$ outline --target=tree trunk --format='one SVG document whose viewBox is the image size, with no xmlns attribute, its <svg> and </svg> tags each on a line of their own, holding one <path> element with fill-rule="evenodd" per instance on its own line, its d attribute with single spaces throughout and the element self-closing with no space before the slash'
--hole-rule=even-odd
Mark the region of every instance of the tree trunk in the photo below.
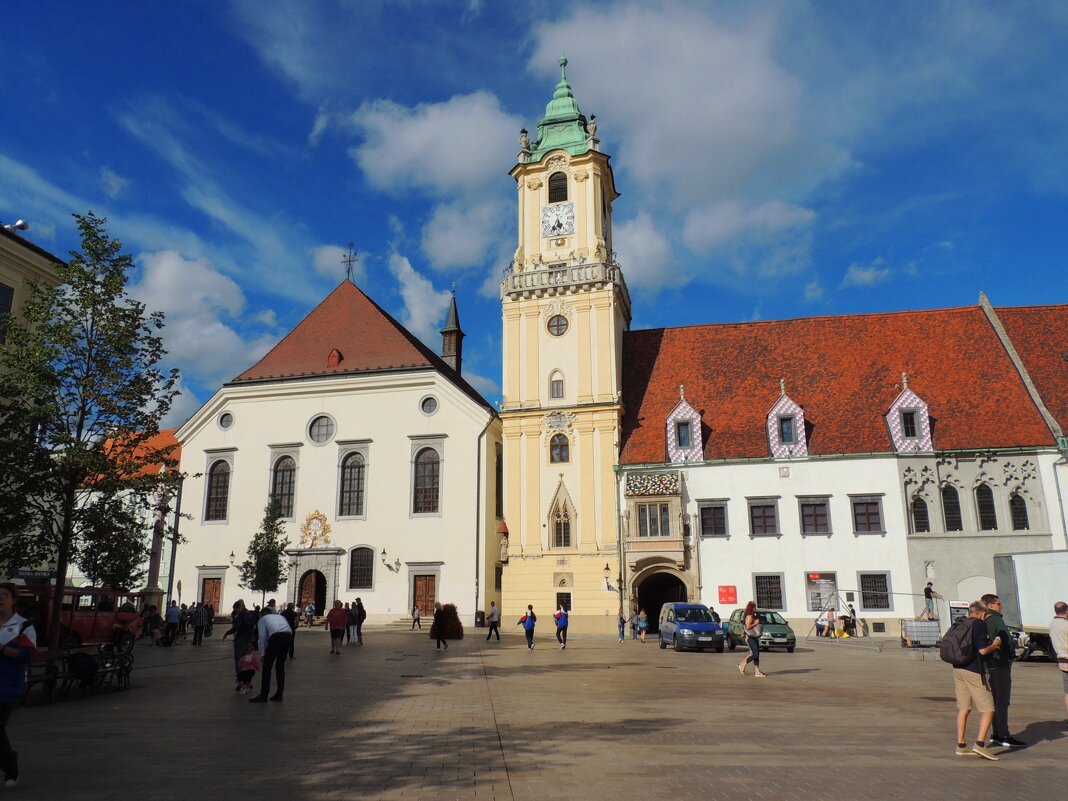
<svg viewBox="0 0 1068 801">
<path fill-rule="evenodd" d="M 75 504 L 75 486 L 70 482 L 64 493 L 63 506 L 60 511 L 61 518 L 54 593 L 49 626 L 48 649 L 58 651 L 61 635 L 61 623 L 63 599 L 65 594 L 66 578 L 73 535 L 73 512 Z"/>
</svg>

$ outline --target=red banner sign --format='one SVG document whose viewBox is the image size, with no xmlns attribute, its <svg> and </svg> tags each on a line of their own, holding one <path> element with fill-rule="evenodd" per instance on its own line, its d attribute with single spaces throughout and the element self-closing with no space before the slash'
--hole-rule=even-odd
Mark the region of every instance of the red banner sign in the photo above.
<svg viewBox="0 0 1068 801">
<path fill-rule="evenodd" d="M 737 588 L 733 585 L 719 585 L 718 589 L 719 601 L 720 604 L 737 604 Z"/>
</svg>

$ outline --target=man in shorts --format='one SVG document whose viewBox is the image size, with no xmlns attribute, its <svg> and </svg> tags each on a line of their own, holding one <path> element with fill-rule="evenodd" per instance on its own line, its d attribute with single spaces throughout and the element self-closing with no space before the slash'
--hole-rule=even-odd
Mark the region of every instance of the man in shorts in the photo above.
<svg viewBox="0 0 1068 801">
<path fill-rule="evenodd" d="M 996 762 L 999 758 L 986 747 L 987 738 L 994 719 L 995 710 L 994 699 L 987 680 L 984 658 L 998 649 L 1001 643 L 1000 637 L 991 642 L 986 625 L 987 608 L 980 600 L 970 603 L 968 617 L 971 622 L 974 659 L 965 666 L 953 668 L 953 677 L 957 706 L 957 733 L 956 754 L 960 756 L 977 755 Z M 966 725 L 972 706 L 980 713 L 978 736 L 973 747 L 968 748 L 966 738 Z"/>
<path fill-rule="evenodd" d="M 936 599 L 940 599 L 943 597 L 933 589 L 933 582 L 928 582 L 924 589 L 925 609 L 918 619 L 923 620 L 938 620 L 938 615 L 936 605 Z"/>
<path fill-rule="evenodd" d="M 1066 712 L 1068 712 L 1068 603 L 1061 601 L 1054 605 L 1055 616 L 1049 627 L 1051 639 L 1058 665 L 1063 679 L 1064 701 Z M 1068 728 L 1068 720 L 1066 720 L 1066 728 Z"/>
</svg>

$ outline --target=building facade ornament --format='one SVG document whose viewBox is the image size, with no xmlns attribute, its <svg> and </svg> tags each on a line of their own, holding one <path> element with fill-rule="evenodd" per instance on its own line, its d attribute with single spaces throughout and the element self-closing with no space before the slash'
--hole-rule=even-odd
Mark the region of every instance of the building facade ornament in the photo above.
<svg viewBox="0 0 1068 801">
<path fill-rule="evenodd" d="M 309 513 L 300 528 L 301 534 L 299 542 L 301 547 L 314 548 L 330 543 L 331 527 L 325 514 L 318 510 Z"/>
</svg>

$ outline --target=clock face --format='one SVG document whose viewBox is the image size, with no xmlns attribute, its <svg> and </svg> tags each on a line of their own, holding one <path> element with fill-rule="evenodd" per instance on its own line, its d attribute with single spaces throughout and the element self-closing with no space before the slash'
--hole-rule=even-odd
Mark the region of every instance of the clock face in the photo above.
<svg viewBox="0 0 1068 801">
<path fill-rule="evenodd" d="M 544 207 L 542 215 L 542 231 L 543 237 L 550 237 L 574 233 L 574 226 L 575 218 L 573 202 L 565 202 Z"/>
</svg>

